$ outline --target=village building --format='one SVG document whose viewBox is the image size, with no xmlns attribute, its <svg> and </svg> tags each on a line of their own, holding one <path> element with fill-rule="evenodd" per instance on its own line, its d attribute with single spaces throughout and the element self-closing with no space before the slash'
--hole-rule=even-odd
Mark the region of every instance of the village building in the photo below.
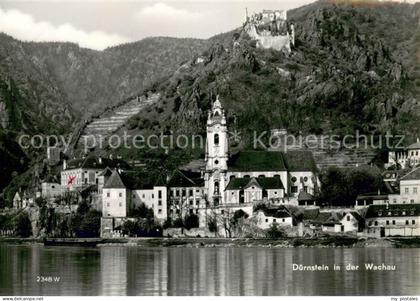
<svg viewBox="0 0 420 301">
<path fill-rule="evenodd" d="M 420 204 L 403 204 L 391 205 L 385 204 L 387 205 L 375 205 L 369 206 L 365 216 L 367 228 L 366 234 L 369 236 L 379 237 L 394 236 L 420 236 Z"/>
<path fill-rule="evenodd" d="M 384 168 L 389 168 L 395 166 L 402 169 L 416 167 L 420 165 L 420 139 L 417 137 L 417 141 L 406 148 L 392 151 L 389 152 L 388 161 Z"/>
<path fill-rule="evenodd" d="M 55 198 L 61 196 L 63 192 L 62 186 L 58 183 L 52 182 L 45 182 L 41 183 L 41 197 L 48 199 Z"/>
<path fill-rule="evenodd" d="M 174 174 L 170 179 L 168 183 L 169 198 L 168 199 L 168 216 L 173 220 L 179 218 L 183 218 L 187 215 L 198 214 L 198 209 L 206 207 L 206 196 L 204 186 L 204 180 L 200 172 L 196 172 L 183 170 L 176 170 Z"/>
<path fill-rule="evenodd" d="M 400 193 L 399 204 L 420 204 L 420 167 L 413 170 L 401 178 L 400 183 Z"/>
<path fill-rule="evenodd" d="M 291 213 L 290 213 L 283 207 L 281 208 L 269 208 L 257 209 L 254 214 L 256 217 L 257 222 L 257 226 L 262 229 L 269 229 L 274 223 L 280 227 L 293 227 L 294 223 L 294 219 Z"/>
<path fill-rule="evenodd" d="M 84 158 L 71 160 L 67 162 L 65 159 L 63 162 L 63 169 L 61 172 L 61 185 L 64 190 L 70 191 L 92 185 L 97 185 L 99 182 L 99 176 L 104 169 L 108 167 L 112 169 L 116 168 L 122 170 L 129 170 L 130 166 L 124 161 L 119 159 L 113 159 L 98 157 L 91 155 Z"/>
<path fill-rule="evenodd" d="M 396 193 L 384 194 L 376 193 L 360 195 L 357 197 L 355 207 L 360 208 L 372 205 L 395 204 L 420 204 L 420 168 L 417 168 L 410 171 L 406 170 L 403 174 L 392 171 L 392 176 L 384 179 L 385 182 L 391 178 L 399 178 L 396 181 L 397 185 L 393 185 L 392 191 L 398 192 Z M 390 175 L 391 171 L 385 174 Z M 399 185 L 398 189 L 394 186 Z"/>
<path fill-rule="evenodd" d="M 102 202 L 103 206 L 102 213 L 103 217 L 109 217 L 122 218 L 130 216 L 131 212 L 142 204 L 153 210 L 155 218 L 163 222 L 167 217 L 167 189 L 164 183 L 155 183 L 154 185 L 150 184 L 148 179 L 140 180 L 130 172 L 119 172 L 118 170 L 114 170 L 112 174 L 104 186 L 102 191 Z"/>
</svg>

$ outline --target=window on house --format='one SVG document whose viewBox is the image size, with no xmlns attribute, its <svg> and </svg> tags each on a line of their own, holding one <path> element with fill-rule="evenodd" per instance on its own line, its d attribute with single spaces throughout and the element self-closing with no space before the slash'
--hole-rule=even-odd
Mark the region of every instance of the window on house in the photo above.
<svg viewBox="0 0 420 301">
<path fill-rule="evenodd" d="M 413 199 L 409 201 L 411 202 L 409 203 L 412 203 L 413 205 L 414 201 Z"/>
<path fill-rule="evenodd" d="M 152 192 L 151 198 L 152 196 L 152 200 L 154 198 L 154 194 Z"/>
<path fill-rule="evenodd" d="M 268 223 L 270 221 L 268 219 L 264 219 L 266 220 L 264 221 Z"/>
<path fill-rule="evenodd" d="M 110 203 L 108 201 L 107 206 L 108 207 L 110 207 Z"/>
<path fill-rule="evenodd" d="M 183 197 L 186 196 L 186 191 L 184 188 L 182 191 L 182 195 Z"/>
<path fill-rule="evenodd" d="M 158 206 L 162 206 L 162 201 L 160 199 L 158 202 Z"/>
<path fill-rule="evenodd" d="M 409 188 L 407 186 L 405 189 L 405 194 L 409 194 Z"/>
<path fill-rule="evenodd" d="M 158 214 L 161 214 L 162 213 L 162 209 L 158 209 Z"/>
<path fill-rule="evenodd" d="M 348 220 L 346 221 L 350 221 L 350 216 L 348 214 L 346 219 Z"/>
<path fill-rule="evenodd" d="M 389 220 L 387 220 L 386 223 L 386 225 L 389 225 Z"/>
<path fill-rule="evenodd" d="M 180 194 L 179 191 L 180 190 L 176 190 L 176 195 L 178 198 Z"/>
<path fill-rule="evenodd" d="M 160 189 L 158 192 L 158 198 L 162 198 L 162 192 Z"/>
<path fill-rule="evenodd" d="M 378 226 L 378 221 L 375 221 L 374 224 L 376 226 Z"/>
<path fill-rule="evenodd" d="M 291 189 L 292 194 L 293 193 L 297 193 L 298 191 L 298 187 L 296 186 L 292 186 Z"/>
<path fill-rule="evenodd" d="M 297 178 L 296 177 L 292 177 L 291 180 L 294 184 L 297 180 Z"/>
<path fill-rule="evenodd" d="M 283 217 L 282 222 L 285 222 L 285 219 Z"/>
<path fill-rule="evenodd" d="M 416 186 L 415 188 L 414 186 L 413 190 L 413 194 L 417 194 L 417 190 L 418 191 Z"/>
<path fill-rule="evenodd" d="M 414 225 L 415 224 L 415 220 L 412 220 L 412 224 Z"/>
<path fill-rule="evenodd" d="M 276 219 L 273 219 L 273 222 L 276 222 Z"/>
<path fill-rule="evenodd" d="M 192 197 L 193 195 L 193 189 L 190 189 L 189 192 L 189 196 Z"/>
<path fill-rule="evenodd" d="M 193 201 L 192 200 L 188 202 L 190 203 L 188 204 L 193 205 Z"/>
<path fill-rule="evenodd" d="M 119 197 L 122 197 L 122 193 L 119 193 Z"/>
<path fill-rule="evenodd" d="M 407 219 L 406 221 L 406 225 L 409 225 L 409 221 Z"/>
<path fill-rule="evenodd" d="M 196 200 L 196 204 L 198 207 L 199 203 L 199 200 Z"/>
<path fill-rule="evenodd" d="M 392 223 L 394 226 L 396 222 L 395 221 L 394 219 L 392 222 Z"/>
<path fill-rule="evenodd" d="M 106 194 L 108 198 L 109 196 L 110 198 L 110 193 L 109 192 Z"/>
<path fill-rule="evenodd" d="M 88 182 L 88 179 L 86 177 L 85 179 L 85 184 L 89 183 Z"/>
<path fill-rule="evenodd" d="M 120 207 L 122 207 L 122 203 L 120 201 L 119 206 Z"/>
</svg>

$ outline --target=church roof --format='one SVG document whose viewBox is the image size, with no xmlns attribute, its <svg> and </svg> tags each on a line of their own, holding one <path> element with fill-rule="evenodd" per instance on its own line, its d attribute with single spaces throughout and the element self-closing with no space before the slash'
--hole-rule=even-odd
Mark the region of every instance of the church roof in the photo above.
<svg viewBox="0 0 420 301">
<path fill-rule="evenodd" d="M 183 170 L 176 170 L 174 174 L 171 178 L 168 184 L 169 187 L 200 187 L 204 186 L 204 179 L 202 179 L 201 174 L 200 172 L 187 171 Z"/>
<path fill-rule="evenodd" d="M 284 152 L 284 156 L 286 164 L 288 171 L 292 172 L 309 171 L 316 172 L 317 170 L 316 164 L 313 156 L 311 151 L 306 151 L 295 150 L 291 151 Z"/>
<path fill-rule="evenodd" d="M 401 181 L 408 180 L 420 180 L 420 168 L 416 168 L 418 169 L 415 169 L 407 174 L 401 178 Z"/>
<path fill-rule="evenodd" d="M 257 178 L 232 178 L 226 188 L 226 190 L 239 190 L 247 188 L 247 186 L 251 183 L 249 182 L 255 181 L 261 188 L 266 189 L 284 189 L 283 183 L 281 181 L 279 177 L 261 177 Z"/>
<path fill-rule="evenodd" d="M 228 169 L 234 171 L 287 171 L 285 164 L 282 152 L 258 151 L 244 151 L 236 154 L 230 157 L 228 163 Z"/>
</svg>

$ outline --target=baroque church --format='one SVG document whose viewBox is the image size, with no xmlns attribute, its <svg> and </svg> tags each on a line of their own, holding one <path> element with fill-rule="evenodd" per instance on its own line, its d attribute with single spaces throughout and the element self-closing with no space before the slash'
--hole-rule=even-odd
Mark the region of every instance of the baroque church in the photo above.
<svg viewBox="0 0 420 301">
<path fill-rule="evenodd" d="M 318 191 L 320 183 L 317 174 L 316 164 L 310 151 L 295 150 L 286 152 L 274 151 L 243 151 L 229 156 L 228 133 L 225 112 L 218 96 L 208 114 L 207 127 L 207 137 L 204 178 L 204 190 L 207 195 L 207 202 L 210 207 L 243 207 L 250 206 L 257 201 L 269 201 L 276 204 L 305 205 L 311 205 L 313 195 Z"/>
</svg>

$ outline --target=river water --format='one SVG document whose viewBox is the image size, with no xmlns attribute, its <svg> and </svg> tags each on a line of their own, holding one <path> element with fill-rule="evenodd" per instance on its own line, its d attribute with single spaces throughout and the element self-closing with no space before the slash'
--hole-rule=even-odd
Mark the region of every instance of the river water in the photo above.
<svg viewBox="0 0 420 301">
<path fill-rule="evenodd" d="M 147 248 L 120 246 L 108 246 L 93 248 L 63 247 L 45 247 L 41 245 L 14 245 L 0 244 L 0 295 L 157 295 L 161 296 L 178 295 L 367 295 L 420 295 L 420 249 L 372 248 L 354 248 L 350 249 L 332 248 L 229 248 Z M 329 266 L 329 270 L 311 271 L 292 271 L 293 264 Z M 365 263 L 395 265 L 395 271 L 365 271 Z M 345 268 L 348 264 L 360 266 L 358 270 L 346 271 Z M 341 271 L 333 270 L 333 264 L 341 267 Z"/>
</svg>

